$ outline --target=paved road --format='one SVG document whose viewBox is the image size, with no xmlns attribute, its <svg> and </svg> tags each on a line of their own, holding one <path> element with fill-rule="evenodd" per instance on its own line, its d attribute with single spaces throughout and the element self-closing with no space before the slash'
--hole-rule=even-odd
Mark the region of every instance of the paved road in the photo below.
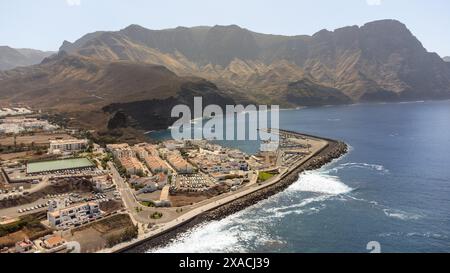
<svg viewBox="0 0 450 273">
<path fill-rule="evenodd" d="M 111 172 L 113 181 L 116 185 L 117 189 L 119 192 L 121 196 L 125 206 L 131 217 L 133 221 L 134 222 L 139 221 L 137 222 L 142 222 L 135 218 L 139 218 L 136 212 L 135 208 L 139 206 L 136 200 L 135 199 L 133 194 L 128 186 L 117 170 L 112 162 L 108 162 Z"/>
<path fill-rule="evenodd" d="M 132 189 L 128 185 L 124 179 L 122 178 L 112 162 L 107 162 L 111 170 L 113 181 L 116 185 L 117 189 L 120 193 L 125 206 L 134 223 L 134 224 L 141 223 L 147 224 L 154 221 L 149 217 L 153 211 L 152 209 L 144 206 L 139 203 L 136 199 Z M 139 212 L 135 211 L 138 207 L 141 211 Z"/>
<path fill-rule="evenodd" d="M 17 217 L 35 213 L 48 210 L 47 209 L 47 204 L 48 198 L 43 198 L 34 202 L 9 208 L 1 209 L 0 210 L 0 216 Z M 45 176 L 42 182 L 32 188 L 28 190 L 23 190 L 29 192 L 30 194 L 36 192 L 37 192 L 45 188 L 50 185 L 49 180 L 47 176 Z M 18 210 L 22 209 L 23 210 L 25 209 L 34 207 L 41 204 L 45 204 L 46 206 L 42 208 L 37 209 L 26 212 L 20 213 L 18 213 Z"/>
<path fill-rule="evenodd" d="M 40 199 L 37 201 L 23 205 L 18 206 L 9 208 L 1 209 L 0 210 L 0 216 L 5 216 L 13 218 L 30 214 L 32 214 L 43 211 L 47 211 L 47 205 L 42 208 L 22 213 L 18 213 L 18 210 L 23 209 L 34 207 L 41 204 L 46 204 L 49 199 L 45 198 L 46 199 Z"/>
<path fill-rule="evenodd" d="M 193 209 L 185 213 L 179 217 L 169 222 L 162 224 L 160 224 L 158 228 L 147 233 L 131 241 L 120 244 L 108 249 L 101 250 L 100 252 L 115 252 L 133 244 L 150 238 L 165 232 L 165 231 L 170 230 L 182 224 L 187 221 L 192 219 L 206 211 L 214 209 L 228 203 L 269 186 L 278 183 L 283 178 L 285 174 L 289 173 L 299 167 L 318 153 L 328 145 L 326 141 L 319 140 L 313 152 L 307 156 L 306 156 L 289 168 L 284 170 L 278 176 L 274 177 L 259 185 L 253 185 L 252 187 L 246 188 L 236 192 L 222 195 L 220 199 L 214 199 L 207 203 L 199 207 Z"/>
</svg>

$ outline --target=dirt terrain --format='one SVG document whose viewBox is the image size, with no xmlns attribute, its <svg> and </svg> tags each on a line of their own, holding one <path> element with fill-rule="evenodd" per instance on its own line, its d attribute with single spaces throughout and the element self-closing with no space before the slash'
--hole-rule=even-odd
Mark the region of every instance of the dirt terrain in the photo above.
<svg viewBox="0 0 450 273">
<path fill-rule="evenodd" d="M 67 134 L 63 134 L 57 133 L 59 134 L 45 133 L 38 133 L 40 134 L 25 135 L 16 137 L 16 145 L 30 145 L 33 143 L 37 146 L 45 146 L 49 144 L 50 140 L 63 139 L 69 139 L 74 138 Z M 0 138 L 0 145 L 5 146 L 10 146 L 14 145 L 14 137 L 12 136 L 5 136 Z"/>
<path fill-rule="evenodd" d="M 72 230 L 71 233 L 65 236 L 65 239 L 69 241 L 78 241 L 81 245 L 81 251 L 85 253 L 88 252 L 94 252 L 103 248 L 107 246 L 109 241 L 112 237 L 116 236 L 120 236 L 129 229 L 135 228 L 130 218 L 127 214 L 119 214 L 112 216 L 82 227 Z"/>
<path fill-rule="evenodd" d="M 211 198 L 226 192 L 229 190 L 227 186 L 219 185 L 203 193 L 180 193 L 168 195 L 173 207 L 181 207 L 191 205 Z"/>
<path fill-rule="evenodd" d="M 0 244 L 0 248 L 14 246 L 15 242 L 17 242 L 27 238 L 34 240 L 51 233 L 52 231 L 41 224 L 40 221 L 46 219 L 46 212 L 40 212 L 35 214 L 21 217 L 18 222 L 10 223 L 12 224 L 4 225 L 0 226 Z"/>
<path fill-rule="evenodd" d="M 112 201 L 103 202 L 99 204 L 100 208 L 100 210 L 106 213 L 110 213 L 116 211 L 117 211 L 123 208 L 122 202 L 120 202 L 112 200 Z"/>
</svg>

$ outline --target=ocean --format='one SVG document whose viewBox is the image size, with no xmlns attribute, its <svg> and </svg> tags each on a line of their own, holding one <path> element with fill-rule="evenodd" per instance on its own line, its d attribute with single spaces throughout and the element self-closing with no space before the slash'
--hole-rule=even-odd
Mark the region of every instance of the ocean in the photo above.
<svg viewBox="0 0 450 273">
<path fill-rule="evenodd" d="M 165 247 L 147 250 L 150 252 L 279 252 L 283 253 L 368 252 L 368 242 L 379 242 L 381 252 L 450 252 L 450 101 L 424 102 L 407 103 L 364 104 L 308 108 L 280 111 L 280 128 L 346 141 L 350 148 L 349 153 L 321 169 L 304 173 L 288 189 L 244 210 L 223 219 L 202 224 L 179 236 Z M 254 151 L 258 145 L 242 142 L 237 143 L 229 142 L 226 146 L 235 146 L 249 152 Z M 164 133 L 155 133 L 154 137 L 161 137 Z"/>
</svg>

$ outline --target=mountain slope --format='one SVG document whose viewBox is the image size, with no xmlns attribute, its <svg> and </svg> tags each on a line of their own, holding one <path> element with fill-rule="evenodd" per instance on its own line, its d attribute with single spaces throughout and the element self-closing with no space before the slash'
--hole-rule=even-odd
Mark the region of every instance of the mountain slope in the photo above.
<svg viewBox="0 0 450 273">
<path fill-rule="evenodd" d="M 165 67 L 148 64 L 138 64 L 120 61 L 112 62 L 61 53 L 46 59 L 39 65 L 6 71 L 0 75 L 0 101 L 4 103 L 24 103 L 33 107 L 66 114 L 80 121 L 84 127 L 95 129 L 115 129 L 119 126 L 115 124 L 116 114 L 123 115 L 129 117 L 129 122 L 118 127 L 132 126 L 138 129 L 149 130 L 166 128 L 174 121 L 169 117 L 172 106 L 179 104 L 193 105 L 193 96 L 202 96 L 205 104 L 217 104 L 222 105 L 235 103 L 232 99 L 220 92 L 213 83 L 197 78 L 183 78 L 176 75 Z M 109 124 L 110 128 L 105 128 Z"/>
<path fill-rule="evenodd" d="M 323 30 L 311 36 L 288 36 L 260 34 L 235 26 L 224 26 L 185 28 L 181 27 L 167 30 L 149 30 L 136 25 L 132 25 L 120 31 L 89 34 L 72 44 L 65 41 L 60 50 L 75 54 L 106 60 L 124 60 L 162 65 L 180 75 L 194 75 L 211 80 L 224 89 L 228 89 L 251 100 L 261 98 L 286 105 L 290 103 L 283 98 L 276 96 L 275 91 L 283 92 L 291 83 L 306 79 L 313 83 L 340 90 L 353 101 L 381 101 L 404 100 L 422 98 L 441 98 L 450 97 L 450 68 L 437 54 L 428 52 L 404 24 L 393 20 L 382 20 L 369 23 L 359 27 L 355 26 L 341 28 L 334 31 Z M 299 100 L 298 105 L 309 104 Z"/>
<path fill-rule="evenodd" d="M 6 46 L 0 46 L 0 70 L 6 70 L 15 68 L 21 66 L 27 66 L 37 64 L 41 62 L 45 58 L 53 54 L 53 52 L 45 52 L 37 50 L 31 49 L 14 49 L 10 47 Z"/>
<path fill-rule="evenodd" d="M 442 59 L 446 62 L 450 62 L 450 56 L 447 56 Z"/>
<path fill-rule="evenodd" d="M 338 89 L 333 88 L 319 85 L 319 84 L 311 82 L 310 80 L 305 79 L 289 84 L 288 87 L 282 95 L 285 100 L 289 102 L 293 105 L 299 105 L 304 104 L 314 106 L 326 105 L 341 104 L 348 104 L 352 102 L 351 99 Z"/>
</svg>

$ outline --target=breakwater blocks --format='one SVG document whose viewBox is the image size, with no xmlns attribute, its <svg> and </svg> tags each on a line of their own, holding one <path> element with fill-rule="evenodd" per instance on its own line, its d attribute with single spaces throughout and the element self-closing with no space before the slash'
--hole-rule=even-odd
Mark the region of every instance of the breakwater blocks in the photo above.
<svg viewBox="0 0 450 273">
<path fill-rule="evenodd" d="M 145 252 L 152 248 L 161 247 L 170 243 L 177 235 L 185 232 L 204 222 L 208 221 L 219 220 L 242 210 L 257 203 L 262 200 L 269 198 L 271 196 L 284 190 L 292 184 L 298 181 L 299 174 L 305 171 L 318 169 L 325 165 L 342 156 L 348 152 L 348 147 L 345 143 L 332 140 L 326 140 L 329 142 L 326 148 L 300 166 L 289 173 L 277 183 L 245 196 L 210 211 L 205 212 L 185 224 L 158 236 L 152 238 L 130 248 L 122 251 L 132 253 L 141 252 Z"/>
</svg>

